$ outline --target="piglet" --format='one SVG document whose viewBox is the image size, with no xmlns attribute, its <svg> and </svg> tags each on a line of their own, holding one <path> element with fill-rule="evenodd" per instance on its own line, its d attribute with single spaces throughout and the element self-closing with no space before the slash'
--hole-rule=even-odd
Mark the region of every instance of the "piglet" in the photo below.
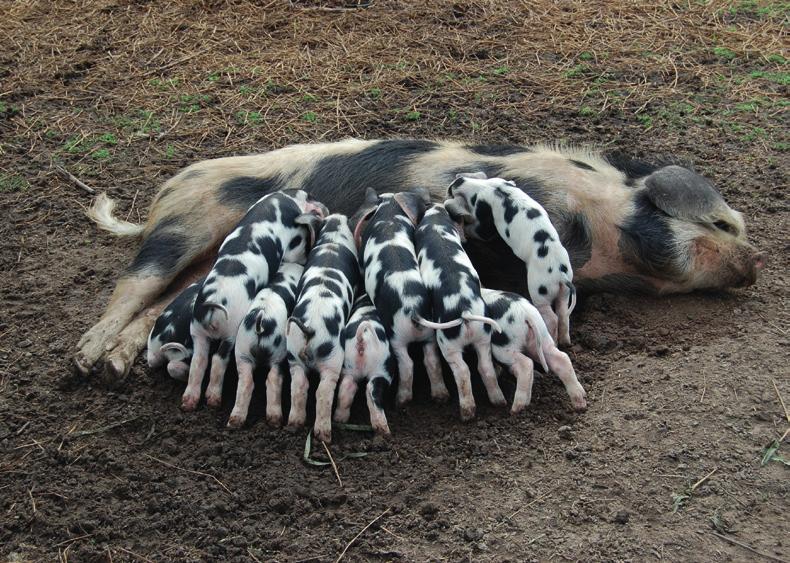
<svg viewBox="0 0 790 563">
<path fill-rule="evenodd" d="M 499 178 L 486 179 L 483 173 L 460 175 L 448 187 L 449 200 L 444 204 L 455 220 L 461 220 L 468 224 L 466 230 L 469 236 L 490 241 L 498 233 L 518 257 L 526 263 L 529 295 L 546 323 L 552 337 L 561 344 L 570 344 L 569 317 L 575 305 L 576 295 L 572 282 L 573 274 L 568 253 L 561 243 L 560 238 L 543 207 L 517 187 L 515 183 Z"/>
<path fill-rule="evenodd" d="M 216 262 L 199 291 L 194 306 L 190 330 L 194 343 L 194 352 L 190 366 L 189 380 L 182 399 L 182 409 L 194 411 L 200 398 L 203 376 L 208 362 L 210 341 L 219 341 L 218 349 L 212 359 L 209 385 L 206 392 L 207 404 L 213 407 L 220 406 L 223 378 L 233 349 L 239 326 L 257 293 L 267 286 L 276 273 L 282 261 L 303 263 L 311 242 L 315 218 L 322 215 L 326 208 L 312 199 L 305 191 L 298 191 L 270 193 L 251 206 L 236 228 L 221 245 Z"/>
<path fill-rule="evenodd" d="M 271 425 L 280 426 L 282 419 L 281 396 L 285 362 L 287 353 L 285 335 L 286 322 L 295 305 L 296 290 L 303 271 L 303 266 L 295 263 L 282 262 L 278 271 L 271 283 L 257 294 L 237 333 L 235 348 L 235 356 L 238 375 L 238 383 L 235 403 L 227 424 L 231 428 L 238 428 L 245 422 L 254 385 L 252 377 L 257 366 L 268 365 L 269 369 L 266 381 L 266 418 Z"/>
<path fill-rule="evenodd" d="M 420 273 L 424 284 L 430 294 L 434 320 L 441 323 L 456 323 L 453 327 L 437 330 L 437 342 L 452 371 L 457 386 L 462 420 L 470 420 L 475 414 L 475 404 L 472 392 L 470 371 L 463 359 L 463 350 L 469 346 L 474 347 L 478 358 L 478 369 L 492 405 L 506 406 L 506 400 L 497 382 L 496 372 L 491 359 L 491 329 L 500 330 L 495 320 L 486 317 L 486 306 L 481 296 L 481 286 L 478 274 L 462 246 L 462 226 L 455 223 L 442 205 L 437 204 L 428 209 L 416 230 L 415 241 Z"/>
<path fill-rule="evenodd" d="M 517 387 L 511 411 L 514 415 L 524 409 L 531 401 L 533 378 L 533 361 L 524 352 L 540 363 L 546 373 L 553 372 L 561 379 L 575 409 L 582 410 L 586 408 L 586 393 L 577 378 L 569 357 L 556 347 L 538 310 L 525 298 L 518 294 L 483 288 L 482 293 L 488 315 L 497 321 L 502 330 L 492 335 L 492 352 L 495 360 L 509 369 L 517 379 Z"/>
<path fill-rule="evenodd" d="M 367 294 L 362 290 L 354 303 L 350 318 L 344 332 L 345 350 L 343 367 L 338 394 L 338 401 L 334 416 L 336 422 L 347 422 L 350 415 L 350 408 L 360 381 L 367 381 L 366 398 L 370 416 L 371 425 L 376 432 L 383 434 L 390 434 L 384 407 L 384 394 L 389 387 L 395 367 L 384 327 L 374 305 Z"/>
<path fill-rule="evenodd" d="M 412 400 L 413 364 L 408 352 L 409 343 L 418 342 L 423 345 L 425 367 L 430 381 L 432 398 L 444 402 L 449 395 L 443 379 L 434 330 L 457 325 L 455 321 L 443 324 L 428 320 L 432 317 L 430 296 L 420 274 L 414 243 L 414 233 L 426 210 L 431 197 L 423 190 L 379 195 L 369 187 L 363 206 L 355 216 L 355 239 L 360 249 L 360 258 L 363 264 L 365 288 L 380 316 L 398 366 L 399 382 L 397 401 L 400 406 Z"/>
<path fill-rule="evenodd" d="M 344 352 L 341 337 L 350 313 L 354 292 L 360 277 L 356 249 L 347 216 L 335 214 L 328 216 L 321 227 L 319 238 L 309 254 L 299 286 L 297 302 L 286 328 L 288 360 L 291 374 L 291 408 L 288 421 L 289 426 L 302 426 L 306 418 L 306 403 L 309 384 L 305 372 L 310 369 L 318 371 L 320 380 L 316 395 L 316 417 L 314 431 L 315 437 L 325 442 L 331 442 L 331 410 L 335 391 L 343 363 Z"/>
<path fill-rule="evenodd" d="M 170 377 L 180 381 L 186 381 L 193 350 L 193 343 L 190 331 L 190 325 L 192 318 L 192 309 L 199 290 L 205 277 L 184 289 L 163 311 L 157 319 L 148 337 L 147 352 L 147 363 L 150 368 L 158 368 L 166 363 L 166 368 Z"/>
</svg>

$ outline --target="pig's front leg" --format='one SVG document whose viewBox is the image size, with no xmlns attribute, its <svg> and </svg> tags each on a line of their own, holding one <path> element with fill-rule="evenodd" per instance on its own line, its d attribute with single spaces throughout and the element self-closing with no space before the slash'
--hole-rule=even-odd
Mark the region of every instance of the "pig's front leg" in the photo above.
<svg viewBox="0 0 790 563">
<path fill-rule="evenodd" d="M 306 419 L 306 406 L 309 384 L 304 367 L 296 361 L 289 360 L 291 377 L 291 407 L 288 420 L 288 426 L 293 427 L 303 427 Z"/>
<path fill-rule="evenodd" d="M 266 382 L 266 417 L 268 424 L 278 427 L 282 424 L 282 385 L 284 377 L 282 362 L 274 362 L 267 375 Z"/>
<path fill-rule="evenodd" d="M 335 392 L 340 373 L 340 366 L 322 366 L 320 370 L 320 380 L 316 394 L 316 418 L 314 428 L 314 434 L 316 438 L 330 444 L 332 438 L 331 417 L 331 410 Z"/>
<path fill-rule="evenodd" d="M 190 367 L 187 386 L 182 397 L 182 409 L 186 411 L 194 411 L 200 399 L 203 378 L 205 373 L 208 362 L 209 348 L 210 344 L 208 338 L 201 334 L 193 334 L 193 342 L 194 350 Z"/>
<path fill-rule="evenodd" d="M 506 406 L 507 402 L 498 383 L 496 373 L 491 356 L 491 349 L 490 340 L 476 344 L 475 347 L 478 358 L 478 371 L 480 374 L 487 392 L 490 402 L 496 406 Z"/>
<path fill-rule="evenodd" d="M 254 364 L 247 360 L 237 356 L 236 361 L 238 376 L 238 380 L 235 403 L 227 424 L 228 428 L 239 428 L 245 423 L 254 386 L 253 376 Z"/>
<path fill-rule="evenodd" d="M 402 406 L 411 401 L 412 397 L 413 375 L 413 362 L 408 353 L 407 345 L 398 343 L 392 345 L 393 351 L 397 359 L 399 376 L 399 385 L 396 397 L 398 406 Z"/>
<path fill-rule="evenodd" d="M 344 423 L 348 421 L 350 416 L 350 408 L 357 390 L 358 384 L 354 377 L 347 374 L 343 374 L 340 384 L 338 394 L 338 403 L 334 415 L 334 422 Z"/>
<path fill-rule="evenodd" d="M 435 337 L 423 345 L 424 355 L 424 362 L 429 379 L 431 388 L 431 397 L 438 402 L 446 402 L 449 398 L 449 393 L 445 385 L 442 373 L 442 369 Z"/>
<path fill-rule="evenodd" d="M 389 435 L 390 433 L 386 416 L 383 406 L 384 404 L 384 393 L 389 386 L 390 381 L 388 376 L 384 375 L 374 375 L 368 382 L 366 390 L 366 396 L 369 412 L 371 425 L 376 433 Z"/>
<path fill-rule="evenodd" d="M 460 413 L 462 421 L 467 421 L 475 417 L 475 403 L 472 391 L 471 376 L 469 368 L 463 360 L 461 351 L 457 350 L 443 350 L 444 356 L 450 367 L 456 382 L 459 397 Z"/>
<path fill-rule="evenodd" d="M 216 353 L 212 358 L 209 384 L 206 391 L 206 400 L 209 407 L 216 408 L 221 406 L 222 389 L 224 380 L 224 376 L 233 350 L 235 339 L 229 339 L 222 341 Z"/>
</svg>

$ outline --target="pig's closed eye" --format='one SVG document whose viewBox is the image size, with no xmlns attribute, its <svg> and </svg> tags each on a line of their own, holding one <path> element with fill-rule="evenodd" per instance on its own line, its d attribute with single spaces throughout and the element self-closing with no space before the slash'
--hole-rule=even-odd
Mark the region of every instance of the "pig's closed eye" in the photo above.
<svg viewBox="0 0 790 563">
<path fill-rule="evenodd" d="M 714 227 L 718 229 L 733 235 L 737 234 L 736 228 L 727 222 L 719 220 L 713 223 Z"/>
</svg>

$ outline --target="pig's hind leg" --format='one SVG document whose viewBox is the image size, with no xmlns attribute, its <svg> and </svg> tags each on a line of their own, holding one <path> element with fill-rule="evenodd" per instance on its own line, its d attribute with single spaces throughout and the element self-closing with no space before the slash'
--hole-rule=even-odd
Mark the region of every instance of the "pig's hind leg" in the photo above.
<svg viewBox="0 0 790 563">
<path fill-rule="evenodd" d="M 255 367 L 254 363 L 237 355 L 236 360 L 238 379 L 235 402 L 227 424 L 227 428 L 240 428 L 246 420 L 252 393 L 254 388 L 253 374 Z"/>
<path fill-rule="evenodd" d="M 338 399 L 337 404 L 333 418 L 335 422 L 344 423 L 348 421 L 350 416 L 350 408 L 353 402 L 358 387 L 358 383 L 353 375 L 345 373 L 341 376 L 338 392 Z"/>
<path fill-rule="evenodd" d="M 474 344 L 478 359 L 478 370 L 487 392 L 490 402 L 496 406 L 506 406 L 507 402 L 498 383 L 496 372 L 491 355 L 491 348 L 490 341 Z"/>
<path fill-rule="evenodd" d="M 449 365 L 455 380 L 459 397 L 460 413 L 461 419 L 465 421 L 474 418 L 476 408 L 472 391 L 471 374 L 469 369 L 463 359 L 462 352 L 456 349 L 450 350 L 442 349 L 444 356 Z"/>
<path fill-rule="evenodd" d="M 289 359 L 291 382 L 291 404 L 288 421 L 288 426 L 293 427 L 300 427 L 304 425 L 306 418 L 306 407 L 309 384 L 304 367 L 297 362 Z"/>
<path fill-rule="evenodd" d="M 412 397 L 413 375 L 414 364 L 409 355 L 407 345 L 398 343 L 399 344 L 392 344 L 392 350 L 397 360 L 399 379 L 399 384 L 396 399 L 398 406 L 402 406 L 411 401 Z"/>
<path fill-rule="evenodd" d="M 284 377 L 283 361 L 273 363 L 267 375 L 266 382 L 266 417 L 268 424 L 278 427 L 282 424 L 282 388 Z"/>
<path fill-rule="evenodd" d="M 209 384 L 206 391 L 206 402 L 209 407 L 216 408 L 221 405 L 222 389 L 225 375 L 230 359 L 234 347 L 235 339 L 226 339 L 221 342 L 219 347 L 212 359 Z"/>
<path fill-rule="evenodd" d="M 389 435 L 390 433 L 386 416 L 384 409 L 384 394 L 391 382 L 389 375 L 374 375 L 368 382 L 366 388 L 366 396 L 371 425 L 376 432 L 380 434 Z"/>
<path fill-rule="evenodd" d="M 320 381 L 316 393 L 316 416 L 314 428 L 314 434 L 316 438 L 327 443 L 331 442 L 332 437 L 331 418 L 332 405 L 341 369 L 341 365 L 322 365 L 319 371 L 320 375 Z"/>
<path fill-rule="evenodd" d="M 435 338 L 431 338 L 431 340 L 425 343 L 423 347 L 424 355 L 424 362 L 430 383 L 431 391 L 431 397 L 438 402 L 446 402 L 449 398 L 449 393 L 445 385 L 442 373 L 442 368 L 438 349 Z"/>
<path fill-rule="evenodd" d="M 564 385 L 573 406 L 577 410 L 582 410 L 587 409 L 586 392 L 576 377 L 575 371 L 568 355 L 549 343 L 544 342 L 544 353 L 549 369 L 558 376 Z"/>
<path fill-rule="evenodd" d="M 194 411 L 200 399 L 203 379 L 208 362 L 210 347 L 209 339 L 203 334 L 192 333 L 194 349 L 189 371 L 188 383 L 186 388 L 182 397 L 182 409 L 186 411 Z"/>
</svg>

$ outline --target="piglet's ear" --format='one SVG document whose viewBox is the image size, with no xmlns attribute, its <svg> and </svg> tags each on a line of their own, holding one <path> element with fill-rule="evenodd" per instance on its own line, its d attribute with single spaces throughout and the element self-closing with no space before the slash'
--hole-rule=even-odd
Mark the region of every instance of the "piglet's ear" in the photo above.
<svg viewBox="0 0 790 563">
<path fill-rule="evenodd" d="M 365 197 L 363 205 L 365 206 L 370 205 L 376 205 L 379 201 L 379 196 L 375 189 L 368 187 L 365 193 Z"/>
<path fill-rule="evenodd" d="M 316 200 L 308 199 L 305 203 L 305 213 L 312 213 L 323 219 L 330 214 L 329 209 L 322 203 Z"/>
<path fill-rule="evenodd" d="M 357 250 L 361 250 L 361 239 L 365 229 L 369 221 L 374 214 L 378 207 L 373 207 L 360 218 L 356 225 L 354 229 L 353 236 Z"/>
<path fill-rule="evenodd" d="M 300 215 L 295 219 L 295 223 L 306 227 L 308 234 L 308 242 L 309 244 L 306 250 L 308 252 L 315 244 L 323 219 L 321 216 L 314 212 L 308 212 Z"/>
<path fill-rule="evenodd" d="M 394 201 L 400 206 L 403 211 L 409 218 L 416 227 L 421 221 L 426 209 L 426 204 L 422 198 L 417 194 L 410 192 L 398 192 L 393 197 Z"/>
<path fill-rule="evenodd" d="M 410 191 L 420 197 L 426 206 L 430 206 L 432 202 L 430 191 L 422 187 L 418 187 L 411 190 Z"/>
<path fill-rule="evenodd" d="M 462 178 L 483 179 L 487 179 L 487 175 L 482 171 L 475 172 L 468 172 L 460 173 L 456 174 L 456 179 Z"/>
<path fill-rule="evenodd" d="M 444 206 L 450 217 L 455 223 L 468 224 L 474 223 L 474 217 L 471 212 L 465 199 L 461 197 L 454 197 L 456 198 L 446 200 Z"/>
<path fill-rule="evenodd" d="M 681 219 L 696 221 L 704 220 L 726 205 L 722 197 L 707 179 L 684 167 L 676 165 L 670 165 L 659 169 L 645 179 L 646 195 L 656 207 L 668 215 Z"/>
</svg>

